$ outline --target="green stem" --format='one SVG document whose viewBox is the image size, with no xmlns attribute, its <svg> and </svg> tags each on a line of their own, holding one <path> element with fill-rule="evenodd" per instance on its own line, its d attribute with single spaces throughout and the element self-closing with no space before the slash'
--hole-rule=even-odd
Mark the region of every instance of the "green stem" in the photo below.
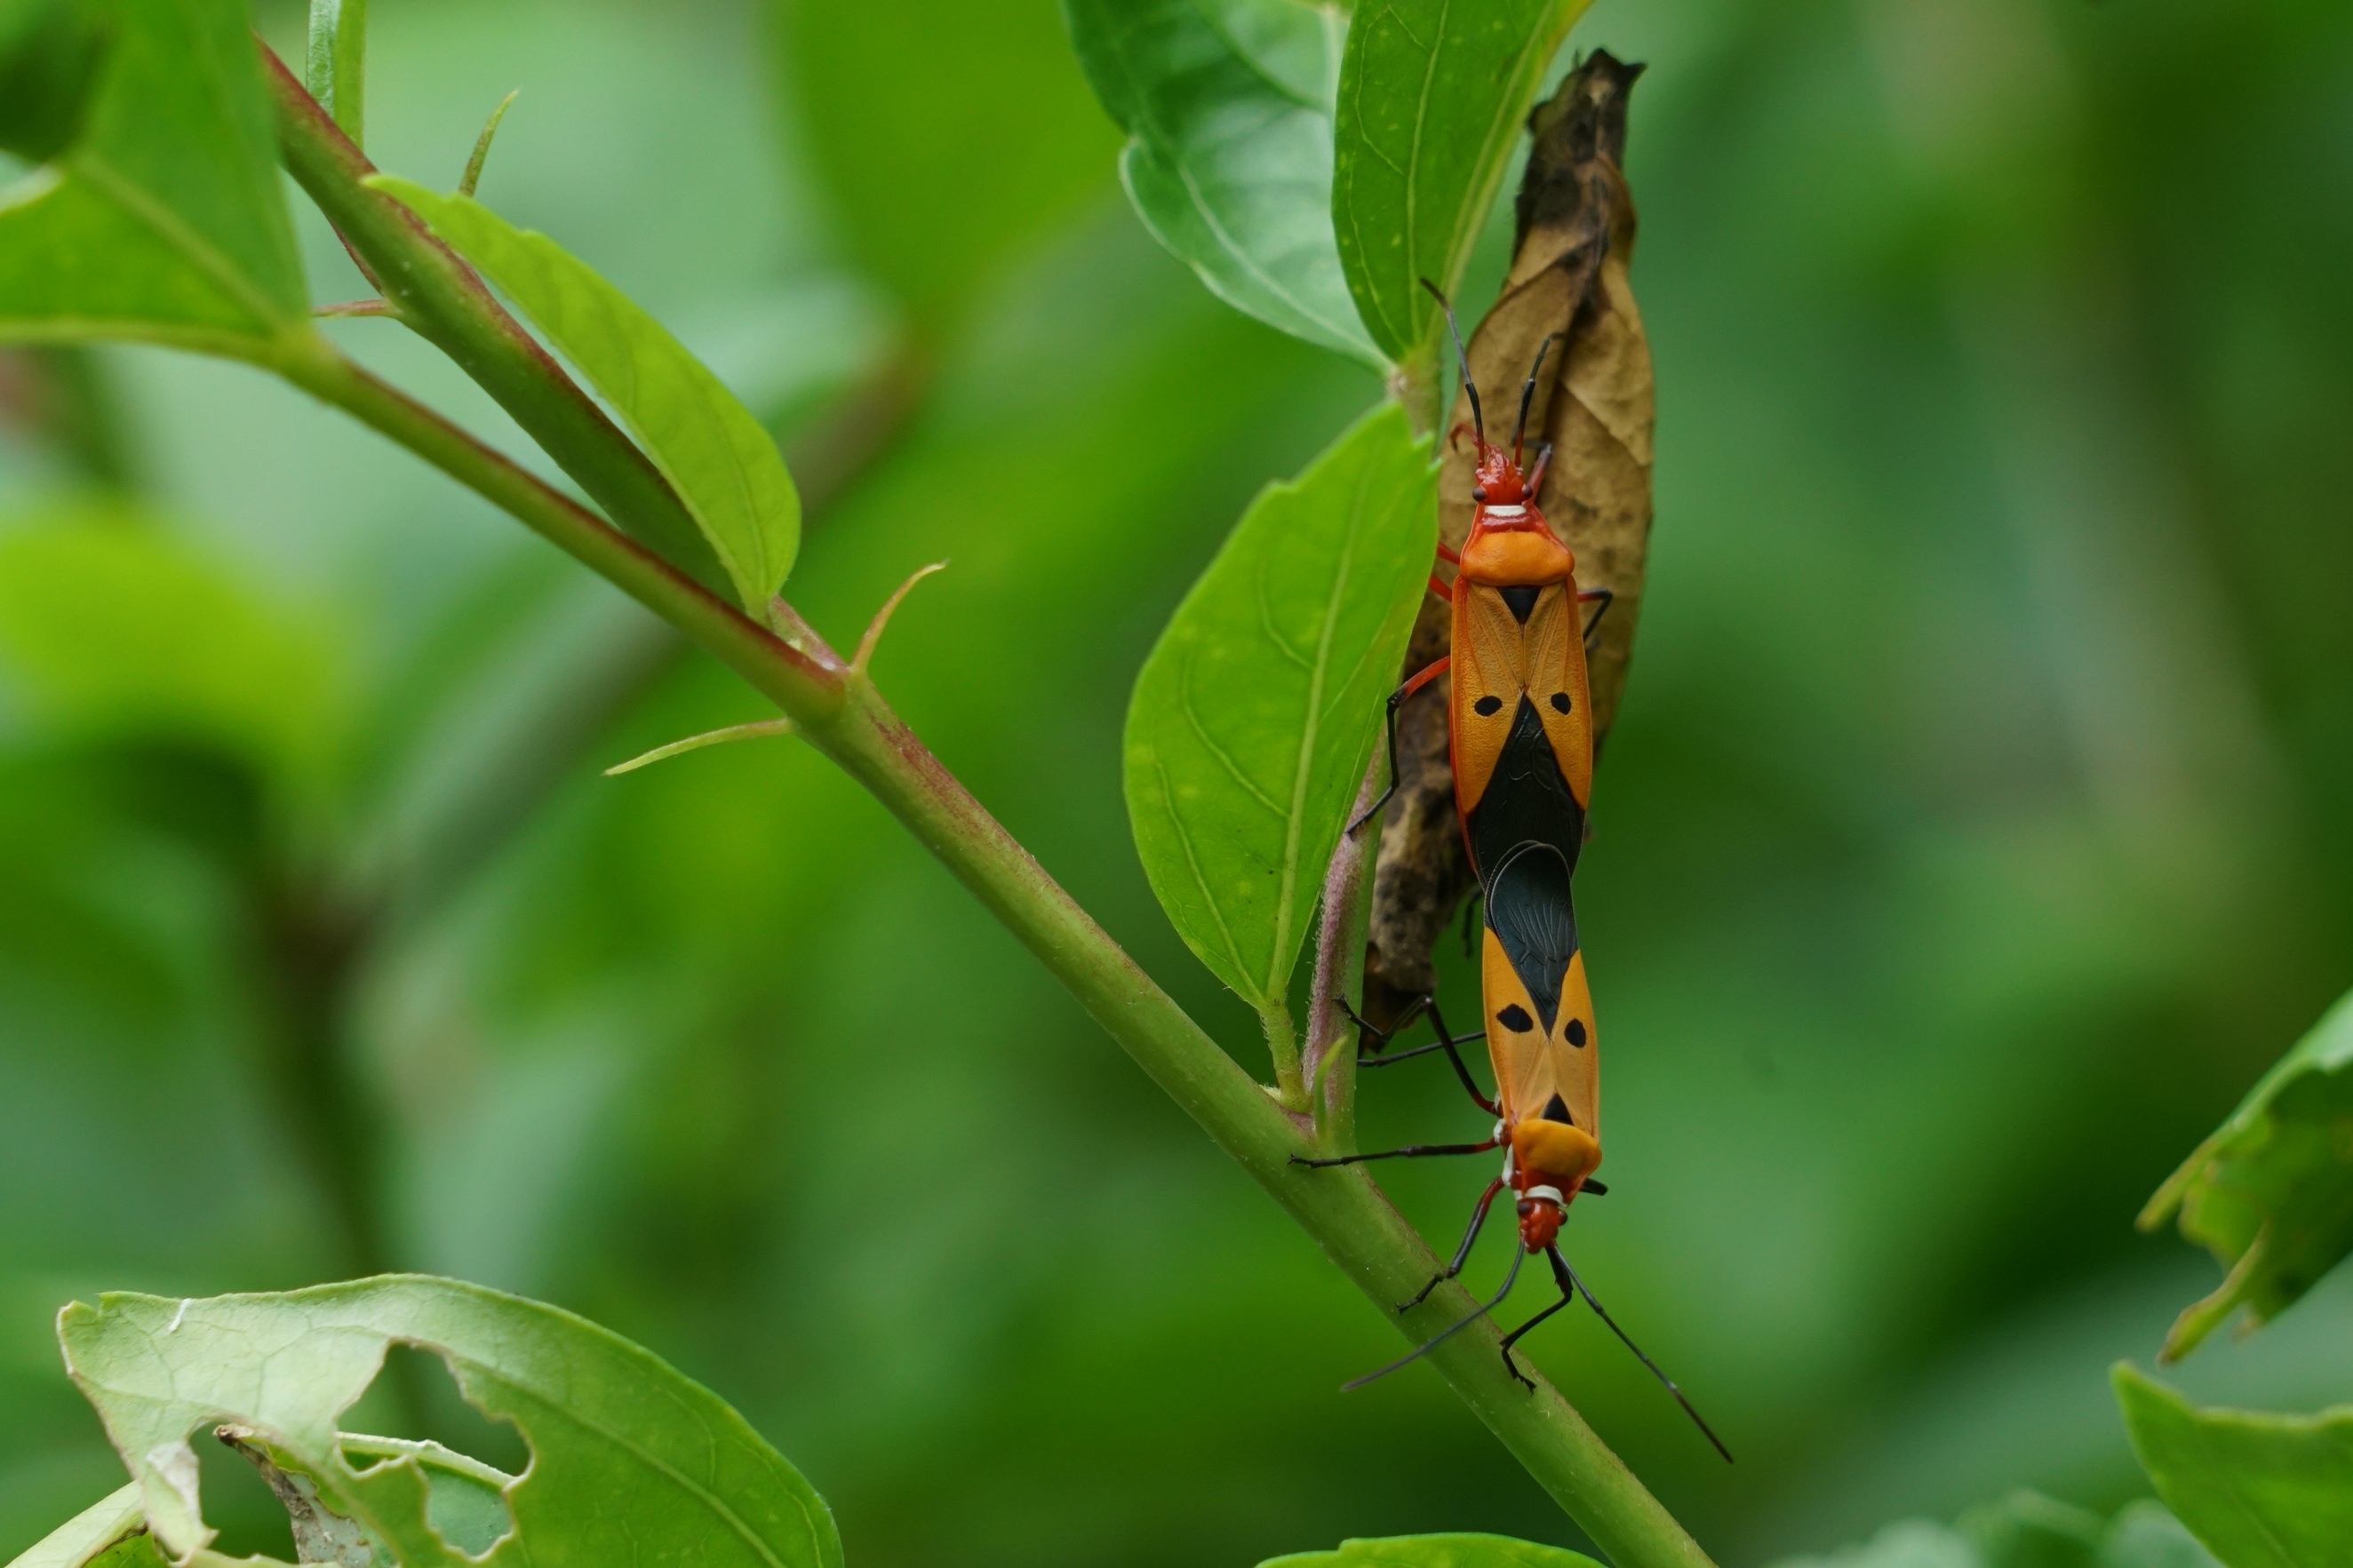
<svg viewBox="0 0 2353 1568">
<path fill-rule="evenodd" d="M 364 145 L 364 61 L 367 0 L 311 0 L 305 74 L 310 93 L 330 112 L 334 122 L 355 148 Z"/>
<path fill-rule="evenodd" d="M 623 530 L 707 586 L 725 591 L 729 580 L 695 522 L 659 472 L 495 299 L 477 273 L 433 237 L 409 209 L 360 184 L 376 170 L 271 51 L 260 50 L 286 167 L 324 214 L 405 322 L 444 352 L 492 396 L 533 438 Z"/>
<path fill-rule="evenodd" d="M 1436 1272 L 1436 1258 L 1362 1168 L 1310 1170 L 1293 1161 L 1313 1152 L 1306 1131 L 1181 1010 L 920 743 L 861 673 L 853 673 L 815 636 L 797 633 L 794 646 L 741 615 L 716 595 L 467 434 L 344 361 L 307 330 L 281 342 L 268 362 L 318 396 L 354 415 L 502 507 L 661 615 L 776 702 L 812 742 L 872 793 L 1063 984 L 1124 1050 L 1288 1211 L 1385 1315 Z M 1485 1321 L 1438 1345 L 1426 1359 L 1591 1537 L 1624 1568 L 1705 1568 L 1707 1557 L 1559 1394 L 1546 1384 L 1531 1394 L 1504 1372 L 1498 1328 Z M 353 172 L 317 142 L 336 135 L 322 115 L 280 114 L 289 163 L 332 215 L 362 209 L 372 195 L 339 187 Z M 436 342 L 497 338 L 503 317 L 478 289 L 417 289 L 404 304 Z M 344 228 L 358 253 L 388 280 L 439 267 L 446 254 L 412 224 L 375 221 Z M 1418 1342 L 1476 1305 L 1458 1284 L 1439 1289 L 1402 1326 Z M 776 620 L 795 627 L 799 619 L 779 601 Z M 443 310 L 470 315 L 464 321 L 431 319 Z"/>
</svg>

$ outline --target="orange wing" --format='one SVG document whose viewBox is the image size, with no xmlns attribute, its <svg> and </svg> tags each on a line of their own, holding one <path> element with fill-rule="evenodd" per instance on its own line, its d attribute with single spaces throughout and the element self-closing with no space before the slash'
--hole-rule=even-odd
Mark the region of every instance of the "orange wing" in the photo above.
<svg viewBox="0 0 2353 1568">
<path fill-rule="evenodd" d="M 1515 615 L 1503 589 L 1458 581 L 1454 590 L 1452 685 L 1451 701 L 1451 742 L 1458 810 L 1466 817 L 1477 808 L 1493 779 L 1523 700 L 1528 701 L 1540 718 L 1565 781 L 1581 810 L 1589 799 L 1592 752 L 1588 678 L 1572 583 L 1537 586 L 1525 623 Z"/>
<path fill-rule="evenodd" d="M 1526 691 L 1542 721 L 1567 784 L 1581 809 L 1588 805 L 1593 760 L 1588 676 L 1574 580 L 1543 588 L 1525 630 Z"/>
</svg>

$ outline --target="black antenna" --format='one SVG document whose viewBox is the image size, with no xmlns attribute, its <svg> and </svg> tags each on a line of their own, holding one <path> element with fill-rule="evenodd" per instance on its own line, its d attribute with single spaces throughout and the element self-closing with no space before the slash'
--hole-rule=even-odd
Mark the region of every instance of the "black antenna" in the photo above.
<svg viewBox="0 0 2353 1568">
<path fill-rule="evenodd" d="M 1515 1248 L 1513 1264 L 1502 1287 L 1494 1297 L 1472 1312 L 1461 1319 L 1403 1357 L 1374 1372 L 1356 1378 L 1343 1385 L 1342 1392 L 1353 1391 L 1410 1364 L 1462 1329 L 1488 1314 L 1510 1294 L 1526 1254 L 1524 1248 Z"/>
<path fill-rule="evenodd" d="M 1572 1287 L 1641 1362 L 1658 1378 L 1727 1463 L 1735 1462 L 1726 1447 L 1672 1380 L 1663 1373 L 1614 1321 L 1573 1270 L 1555 1246 L 1546 1250 L 1557 1274 L 1565 1277 L 1564 1287 Z"/>
<path fill-rule="evenodd" d="M 1563 335 L 1556 332 L 1546 336 L 1542 342 L 1523 390 L 1514 437 L 1514 460 L 1515 467 L 1521 463 L 1522 443 L 1533 394 L 1542 364 L 1551 343 Z"/>
<path fill-rule="evenodd" d="M 1449 299 L 1431 281 L 1425 278 L 1420 279 L 1421 284 L 1440 304 L 1443 311 L 1457 351 L 1462 384 L 1473 414 L 1474 432 L 1482 447 L 1485 446 L 1482 414 L 1479 395 L 1469 367 L 1466 350 Z"/>
</svg>

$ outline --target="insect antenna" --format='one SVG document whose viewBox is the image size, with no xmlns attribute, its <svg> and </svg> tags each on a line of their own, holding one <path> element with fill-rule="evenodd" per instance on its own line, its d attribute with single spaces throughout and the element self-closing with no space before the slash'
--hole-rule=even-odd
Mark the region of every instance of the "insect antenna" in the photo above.
<svg viewBox="0 0 2353 1568">
<path fill-rule="evenodd" d="M 1466 350 L 1450 300 L 1429 279 L 1420 279 L 1421 284 L 1440 304 L 1444 314 L 1457 352 L 1462 384 L 1473 415 L 1474 432 L 1482 447 L 1485 447 L 1482 414 L 1478 392 L 1471 374 Z"/>
<path fill-rule="evenodd" d="M 1727 1448 L 1676 1384 L 1615 1321 L 1574 1271 L 1556 1247 L 1546 1249 L 1556 1274 L 1577 1293 L 1670 1393 L 1727 1463 L 1735 1462 Z"/>
<path fill-rule="evenodd" d="M 1409 1365 L 1464 1328 L 1486 1315 L 1501 1304 L 1511 1292 L 1526 1255 L 1525 1249 L 1515 1248 L 1513 1263 L 1505 1279 L 1495 1296 L 1473 1311 L 1461 1319 L 1403 1357 L 1374 1372 L 1356 1378 L 1343 1385 L 1342 1392 L 1352 1391 Z"/>
<path fill-rule="evenodd" d="M 1521 463 L 1524 434 L 1534 392 L 1541 368 L 1551 343 L 1563 335 L 1556 332 L 1547 335 L 1542 342 L 1523 389 L 1514 437 L 1514 460 L 1515 467 Z"/>
</svg>

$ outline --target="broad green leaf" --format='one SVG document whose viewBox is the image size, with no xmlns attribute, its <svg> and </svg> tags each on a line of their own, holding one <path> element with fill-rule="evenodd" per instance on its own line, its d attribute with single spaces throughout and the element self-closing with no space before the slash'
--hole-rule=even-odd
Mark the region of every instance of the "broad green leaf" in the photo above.
<svg viewBox="0 0 2353 1568">
<path fill-rule="evenodd" d="M 1091 102 L 1051 6 L 1041 0 L 901 0 L 890 5 L 841 4 L 839 0 L 769 0 L 777 19 L 785 99 L 797 112 L 794 157 L 814 156 L 853 259 L 935 332 L 958 318 L 1026 249 L 1085 210 L 1108 184 L 1105 164 L 1115 141 Z"/>
<path fill-rule="evenodd" d="M 0 0 L 0 150 L 33 163 L 46 162 L 69 147 L 78 134 L 111 41 L 108 14 L 102 0 Z"/>
<path fill-rule="evenodd" d="M 1269 1560 L 1260 1568 L 1600 1568 L 1592 1558 L 1570 1550 L 1491 1534 L 1462 1532 L 1386 1538 L 1346 1540 L 1335 1551 L 1297 1553 Z"/>
<path fill-rule="evenodd" d="M 1134 833 L 1149 881 L 1181 936 L 1219 978 L 1265 1015 L 1280 1008 L 1324 874 L 1375 744 L 1385 695 L 1393 686 L 1435 547 L 1434 473 L 1427 442 L 1411 437 L 1402 410 L 1391 404 L 1359 420 L 1294 481 L 1264 489 L 1178 610 L 1141 671 L 1129 708 L 1124 738 L 1124 785 Z"/>
<path fill-rule="evenodd" d="M 1822 1555 L 1785 1559 L 1776 1568 L 2218 1568 L 2213 1560 L 2161 1505 L 2147 1499 L 2131 1504 L 2105 1523 L 2095 1514 L 2023 1489 L 1995 1504 L 1970 1510 L 1951 1527 L 1923 1520 L 1901 1520 L 1883 1528 L 1871 1541 Z"/>
<path fill-rule="evenodd" d="M 0 339 L 138 338 L 247 356 L 278 334 L 306 323 L 308 302 L 276 168 L 275 147 L 246 5 L 240 0 L 146 0 L 112 8 L 104 52 L 85 105 L 72 75 L 90 62 L 71 46 L 44 54 L 41 72 L 54 100 L 12 130 L 36 150 L 79 128 L 79 138 L 0 194 Z"/>
<path fill-rule="evenodd" d="M 2353 1405 L 2308 1416 L 2195 1408 L 2178 1393 L 2120 1362 L 2111 1374 L 2133 1447 L 2150 1480 L 2175 1517 L 2228 1568 L 2341 1568 L 2353 1538 Z"/>
<path fill-rule="evenodd" d="M 2171 1329 L 2161 1354 L 2168 1361 L 2185 1355 L 2242 1304 L 2254 1325 L 2276 1317 L 2353 1249 L 2353 994 L 2347 995 L 2256 1084 L 2234 1111 L 2155 1194 L 2138 1219 L 2142 1229 L 2154 1229 L 2179 1209 L 2181 1235 L 2211 1249 L 2230 1271 L 2217 1290 L 2183 1310 Z"/>
<path fill-rule="evenodd" d="M 643 309 L 545 235 L 516 228 L 469 195 L 440 195 L 407 180 L 378 174 L 367 182 L 417 212 L 446 242 L 494 279 L 616 409 L 681 497 L 731 577 L 742 606 L 758 617 L 788 574 L 799 546 L 800 505 L 797 491 L 771 436 L 721 381 Z"/>
<path fill-rule="evenodd" d="M 1869 1542 L 1846 1547 L 1824 1555 L 1784 1558 L 1775 1568 L 1987 1568 L 1972 1542 L 1959 1531 L 1926 1520 L 1901 1520 L 1884 1526 Z"/>
<path fill-rule="evenodd" d="M 138 1484 L 133 1482 L 117 1489 L 64 1524 L 15 1559 L 8 1568 L 84 1568 L 87 1564 L 102 1563 L 107 1568 L 147 1568 L 163 1561 L 147 1531 Z"/>
<path fill-rule="evenodd" d="M 1383 367 L 1387 362 L 1366 331 L 1350 294 L 1332 227 L 1333 105 L 1348 16 L 1341 5 L 1275 0 L 1063 0 L 1078 57 L 1105 109 L 1130 138 L 1120 160 L 1123 182 L 1145 226 L 1228 303 L 1296 336 Z"/>
<path fill-rule="evenodd" d="M 187 549 L 159 526 L 140 526 L 121 514 L 91 513 L 0 531 L 0 691 L 47 730 L 78 737 L 167 736 L 217 747 L 300 795 L 313 796 L 329 784 L 340 740 L 337 650 L 320 628 L 258 598 L 229 573 Z"/>
<path fill-rule="evenodd" d="M 532 1464 L 503 1495 L 514 1529 L 487 1557 L 489 1563 L 691 1562 L 714 1568 L 839 1568 L 840 1549 L 829 1511 L 802 1477 L 724 1403 L 640 1348 L 563 1310 L 458 1282 L 418 1277 L 387 1277 L 279 1294 L 178 1300 L 121 1293 L 67 1307 L 58 1322 L 68 1364 L 141 1487 L 143 1510 L 157 1539 L 176 1556 L 208 1543 L 188 1437 L 226 1421 L 262 1436 L 274 1460 L 300 1468 L 325 1508 L 360 1526 L 409 1568 L 464 1568 L 478 1561 L 433 1527 L 427 1467 L 414 1444 L 392 1457 L 344 1450 L 335 1420 L 375 1378 L 389 1343 L 414 1343 L 442 1353 L 467 1398 L 489 1415 L 514 1422 L 532 1448 Z"/>
<path fill-rule="evenodd" d="M 1374 341 L 1392 358 L 1405 360 L 1425 351 L 1442 329 L 1435 303 L 1419 285 L 1425 278 L 1451 294 L 1460 279 L 1544 73 L 1587 0 L 1499 0 L 1473 6 L 1449 0 L 1366 0 L 1349 32 L 1337 95 L 1333 210 L 1339 251 L 1352 293 Z"/>
</svg>

